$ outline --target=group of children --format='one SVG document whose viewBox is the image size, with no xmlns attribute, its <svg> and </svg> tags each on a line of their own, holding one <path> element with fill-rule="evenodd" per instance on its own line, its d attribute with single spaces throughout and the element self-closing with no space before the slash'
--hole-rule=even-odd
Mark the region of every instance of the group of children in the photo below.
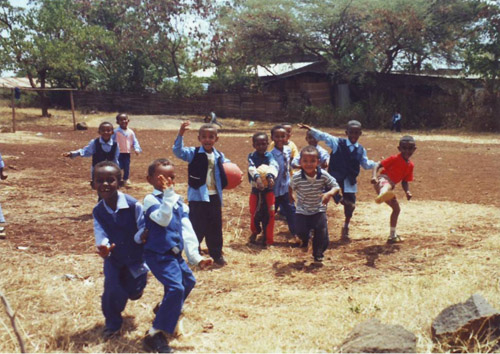
<svg viewBox="0 0 500 354">
<path fill-rule="evenodd" d="M 105 321 L 104 337 L 109 337 L 119 333 L 122 323 L 122 313 L 128 300 L 138 300 L 146 287 L 148 270 L 152 273 L 164 287 L 164 297 L 155 309 L 155 318 L 144 339 L 145 349 L 155 352 L 172 352 L 166 334 L 173 335 L 178 325 L 184 301 L 194 287 L 196 282 L 192 272 L 181 256 L 184 250 L 189 263 L 204 269 L 213 264 L 223 266 L 228 264 L 223 255 L 222 208 L 222 192 L 228 183 L 223 164 L 230 161 L 214 147 L 218 140 L 218 128 L 212 123 L 203 124 L 198 131 L 199 147 L 184 147 L 184 135 L 191 127 L 189 120 L 182 123 L 173 146 L 174 155 L 188 163 L 188 206 L 175 191 L 175 166 L 166 158 L 155 159 L 148 167 L 147 180 L 154 190 L 144 198 L 143 204 L 118 189 L 129 181 L 130 151 L 140 153 L 141 149 L 133 131 L 128 128 L 129 118 L 123 113 L 116 117 L 119 127 L 115 132 L 111 123 L 105 122 L 99 126 L 99 138 L 93 139 L 85 148 L 63 154 L 68 157 L 92 157 L 92 188 L 98 192 L 99 200 L 93 211 L 95 240 L 98 254 L 104 259 L 104 290 L 101 303 Z M 332 198 L 344 206 L 345 220 L 340 236 L 343 241 L 350 241 L 349 224 L 355 208 L 357 187 L 356 180 L 361 168 L 373 170 L 372 181 L 378 194 L 376 199 L 378 203 L 386 202 L 392 209 L 389 243 L 401 241 L 395 230 L 400 209 L 393 190 L 395 185 L 401 181 L 407 198 L 412 198 L 407 183 L 413 180 L 413 164 L 408 160 L 416 149 L 414 138 L 406 136 L 400 140 L 398 148 L 401 153 L 377 163 L 367 159 L 366 150 L 357 142 L 362 134 L 361 123 L 351 120 L 347 125 L 346 138 L 339 138 L 300 123 L 299 128 L 307 130 L 306 139 L 309 145 L 299 151 L 290 139 L 292 128 L 290 124 L 275 125 L 271 130 L 272 150 L 267 133 L 258 132 L 253 135 L 252 140 L 255 151 L 248 155 L 248 177 L 252 187 L 250 197 L 251 229 L 250 242 L 255 243 L 259 234 L 263 232 L 262 244 L 273 245 L 275 210 L 279 209 L 286 219 L 291 234 L 298 237 L 301 247 L 307 248 L 312 237 L 313 258 L 317 262 L 322 262 L 329 242 L 328 227 L 326 212 L 327 204 Z M 200 256 L 200 244 L 205 238 L 210 258 Z M 318 141 L 324 141 L 331 150 L 330 154 L 318 145 Z M 1 178 L 7 178 L 0 169 Z"/>
</svg>

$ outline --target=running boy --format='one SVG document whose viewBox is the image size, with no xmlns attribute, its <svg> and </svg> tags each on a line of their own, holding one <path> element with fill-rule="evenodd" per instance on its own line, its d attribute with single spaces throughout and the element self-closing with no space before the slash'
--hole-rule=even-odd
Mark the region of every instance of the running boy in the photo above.
<svg viewBox="0 0 500 354">
<path fill-rule="evenodd" d="M 174 192 L 175 178 L 175 172 L 173 164 L 167 159 L 157 159 L 149 166 L 147 180 L 154 188 L 153 193 L 146 196 L 144 200 L 145 220 L 149 235 L 141 237 L 144 244 L 144 257 L 151 271 L 164 287 L 164 296 L 156 314 L 153 324 L 144 340 L 144 345 L 148 351 L 164 353 L 172 351 L 162 331 L 172 335 L 178 323 L 184 301 L 192 290 L 196 282 L 194 276 L 182 257 L 182 251 L 185 250 L 189 262 L 203 269 L 212 264 L 212 260 L 201 257 L 198 251 L 199 244 L 189 219 L 189 208 L 182 202 L 182 198 Z"/>
<path fill-rule="evenodd" d="M 0 207 L 0 239 L 4 239 L 6 237 L 5 228 L 3 225 L 6 222 L 2 211 L 1 204 Z M 0 179 L 3 180 L 7 179 L 8 175 L 4 173 L 4 169 L 5 165 L 2 158 L 1 153 L 0 155 Z"/>
<path fill-rule="evenodd" d="M 274 148 L 270 151 L 278 165 L 278 173 L 275 180 L 274 189 L 276 210 L 279 206 L 280 207 L 287 220 L 289 230 L 293 236 L 296 236 L 295 219 L 295 205 L 290 201 L 289 194 L 290 174 L 291 152 L 290 148 L 286 145 L 287 135 L 286 129 L 281 125 L 276 125 L 271 130 L 271 138 L 274 143 Z"/>
<path fill-rule="evenodd" d="M 111 161 L 119 165 L 118 156 L 119 158 L 120 151 L 116 142 L 112 137 L 113 135 L 113 125 L 108 122 L 103 122 L 99 125 L 98 132 L 101 137 L 91 140 L 87 146 L 81 149 L 69 152 L 63 153 L 64 157 L 74 158 L 78 156 L 85 157 L 92 157 L 91 175 L 93 175 L 94 166 L 101 161 Z"/>
<path fill-rule="evenodd" d="M 206 242 L 210 255 L 216 264 L 223 266 L 227 264 L 222 254 L 223 241 L 222 224 L 222 192 L 227 184 L 227 179 L 222 164 L 230 161 L 224 157 L 223 153 L 215 149 L 214 145 L 218 141 L 217 128 L 212 124 L 203 124 L 200 128 L 198 134 L 198 140 L 202 145 L 198 147 L 184 147 L 183 135 L 189 129 L 190 121 L 184 121 L 181 126 L 173 147 L 173 151 L 176 157 L 188 162 L 188 185 L 189 217 L 200 244 L 206 237 Z"/>
<path fill-rule="evenodd" d="M 264 233 L 263 241 L 264 245 L 272 245 L 274 233 L 274 210 L 275 198 L 273 190 L 274 186 L 274 180 L 277 176 L 279 167 L 272 154 L 267 151 L 269 144 L 267 133 L 258 132 L 253 135 L 252 140 L 255 151 L 248 155 L 248 177 L 252 187 L 249 204 L 251 216 L 251 231 L 250 242 L 255 244 L 258 233 L 259 235 L 263 229 Z"/>
<path fill-rule="evenodd" d="M 308 144 L 309 145 L 313 146 L 318 150 L 320 162 L 320 166 L 321 168 L 326 170 L 328 167 L 329 153 L 322 147 L 318 145 L 318 140 L 315 139 L 311 130 L 307 130 L 305 139 Z M 300 155 L 296 157 L 295 157 L 292 162 L 292 167 L 295 168 L 300 168 Z"/>
<path fill-rule="evenodd" d="M 95 240 L 98 254 L 104 259 L 104 291 L 102 297 L 102 309 L 105 319 L 105 328 L 103 334 L 104 338 L 108 338 L 118 333 L 123 322 L 121 313 L 125 308 L 128 299 L 135 300 L 140 298 L 146 285 L 148 269 L 143 260 L 143 246 L 135 242 L 134 238 L 138 239 L 144 230 L 144 217 L 142 205 L 130 196 L 117 191 L 123 182 L 119 166 L 111 161 L 103 161 L 95 165 L 93 174 L 92 185 L 101 199 L 93 210 Z"/>
<path fill-rule="evenodd" d="M 132 129 L 128 128 L 129 120 L 128 115 L 124 113 L 119 113 L 116 117 L 116 122 L 119 126 L 116 130 L 114 134 L 113 139 L 117 142 L 119 150 L 119 158 L 118 156 L 119 165 L 123 171 L 124 186 L 129 186 L 131 183 L 129 178 L 130 172 L 130 162 L 132 147 L 136 155 L 142 152 L 141 148 L 134 132 Z"/>
<path fill-rule="evenodd" d="M 412 198 L 408 183 L 413 181 L 413 174 L 414 164 L 409 159 L 416 150 L 416 144 L 414 138 L 410 136 L 404 136 L 400 139 L 398 148 L 399 154 L 391 156 L 377 164 L 373 172 L 372 182 L 378 195 L 375 200 L 378 203 L 386 202 L 392 208 L 392 212 L 390 218 L 390 234 L 387 243 L 401 242 L 402 238 L 396 233 L 396 229 L 398 218 L 400 211 L 400 207 L 395 194 L 393 190 L 396 184 L 400 182 L 408 200 Z M 383 168 L 378 178 L 377 173 L 380 168 Z"/>
<path fill-rule="evenodd" d="M 327 248 L 329 243 L 326 210 L 328 201 L 334 196 L 339 193 L 340 189 L 335 179 L 319 167 L 319 154 L 317 149 L 313 146 L 308 146 L 303 148 L 300 154 L 300 162 L 301 170 L 294 173 L 290 185 L 290 195 L 293 200 L 293 191 L 295 191 L 297 198 L 296 225 L 297 232 L 302 242 L 301 247 L 307 249 L 311 230 L 314 230 L 313 247 L 313 256 L 315 261 L 322 262 L 324 257 L 324 253 Z"/>
<path fill-rule="evenodd" d="M 334 177 L 340 186 L 342 193 L 342 197 L 338 196 L 334 200 L 343 204 L 344 208 L 345 221 L 341 231 L 341 240 L 344 242 L 350 242 L 349 225 L 355 209 L 357 186 L 357 177 L 360 171 L 360 167 L 366 169 L 373 169 L 377 164 L 373 161 L 368 159 L 366 151 L 358 142 L 362 132 L 361 122 L 352 120 L 347 123 L 346 132 L 347 138 L 339 138 L 323 132 L 304 124 L 299 124 L 299 127 L 311 131 L 314 138 L 319 141 L 325 141 L 326 145 L 332 149 L 329 162 L 328 169 L 329 174 Z"/>
</svg>

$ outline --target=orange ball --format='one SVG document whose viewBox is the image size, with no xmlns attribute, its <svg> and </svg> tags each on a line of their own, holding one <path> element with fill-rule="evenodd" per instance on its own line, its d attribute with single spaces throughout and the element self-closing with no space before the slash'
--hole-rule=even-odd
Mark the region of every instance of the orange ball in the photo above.
<svg viewBox="0 0 500 354">
<path fill-rule="evenodd" d="M 234 163 L 230 162 L 228 162 L 223 164 L 223 166 L 227 179 L 228 183 L 225 189 L 233 189 L 235 188 L 241 183 L 242 179 L 243 173 L 239 167 Z"/>
</svg>

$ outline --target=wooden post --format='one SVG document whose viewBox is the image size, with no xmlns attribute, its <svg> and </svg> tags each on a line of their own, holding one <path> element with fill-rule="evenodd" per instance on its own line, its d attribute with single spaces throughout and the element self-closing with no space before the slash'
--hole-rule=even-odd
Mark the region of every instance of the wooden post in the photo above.
<svg viewBox="0 0 500 354">
<path fill-rule="evenodd" d="M 73 91 L 70 91 L 70 98 L 72 114 L 73 120 L 74 130 L 76 130 L 76 122 L 74 106 Z"/>
<path fill-rule="evenodd" d="M 15 90 L 13 87 L 12 92 L 12 96 L 11 100 L 12 108 L 12 132 L 15 133 L 16 131 L 16 127 L 15 110 Z"/>
</svg>

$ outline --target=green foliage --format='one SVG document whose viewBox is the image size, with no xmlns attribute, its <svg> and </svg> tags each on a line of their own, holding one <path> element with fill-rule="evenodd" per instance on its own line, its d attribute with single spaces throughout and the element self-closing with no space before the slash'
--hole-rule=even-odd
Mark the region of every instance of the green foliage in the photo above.
<svg viewBox="0 0 500 354">
<path fill-rule="evenodd" d="M 169 97 L 178 99 L 183 98 L 187 98 L 198 97 L 203 95 L 205 91 L 202 85 L 202 80 L 198 78 L 193 77 L 189 77 L 179 82 L 175 81 L 166 81 L 158 87 L 158 91 L 164 93 Z"/>
</svg>

